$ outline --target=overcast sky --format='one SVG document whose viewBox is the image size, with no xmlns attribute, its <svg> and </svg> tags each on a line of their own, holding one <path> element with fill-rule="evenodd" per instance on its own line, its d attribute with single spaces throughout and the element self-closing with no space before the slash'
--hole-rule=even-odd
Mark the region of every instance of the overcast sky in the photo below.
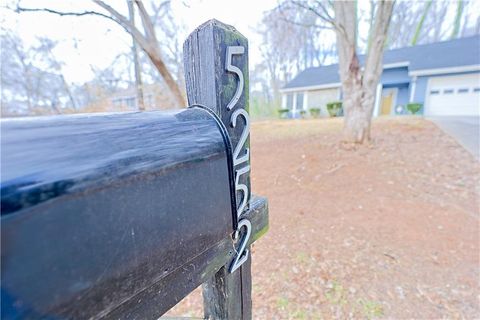
<svg viewBox="0 0 480 320">
<path fill-rule="evenodd" d="M 53 54 L 64 63 L 63 72 L 68 82 L 80 84 L 92 79 L 94 75 L 90 66 L 98 68 L 104 68 L 111 64 L 115 57 L 120 53 L 130 51 L 131 37 L 117 24 L 104 18 L 94 16 L 72 17 L 62 17 L 44 12 L 26 13 L 17 14 L 4 6 L 0 8 L 0 25 L 6 29 L 14 30 L 20 36 L 27 46 L 34 44 L 36 37 L 46 37 L 60 42 Z M 278 4 L 277 0 L 172 0 L 173 15 L 187 27 L 185 31 L 179 30 L 180 39 L 184 39 L 196 26 L 210 19 L 215 18 L 225 23 L 233 25 L 245 36 L 249 39 L 250 69 L 260 62 L 259 46 L 262 45 L 259 36 L 255 31 L 261 19 L 264 12 L 273 8 Z M 81 12 L 87 10 L 103 11 L 89 0 L 21 0 L 21 6 L 32 8 L 49 8 L 61 11 L 72 11 Z M 125 15 L 129 14 L 125 0 L 109 0 L 108 3 Z M 359 1 L 360 16 L 368 15 L 369 1 Z M 454 20 L 455 10 L 448 10 L 443 26 L 449 27 L 449 22 Z M 476 0 L 469 4 L 468 10 L 475 12 L 480 12 L 480 0 Z M 368 23 L 362 20 L 359 25 L 360 34 L 368 33 Z M 17 0 L 0 0 L 4 4 L 11 7 L 15 7 Z M 324 34 L 323 41 L 334 41 L 334 34 Z M 412 5 L 424 5 L 420 2 L 412 2 Z M 452 8 L 456 6 L 456 2 L 452 2 Z M 477 23 L 474 18 L 470 23 Z"/>
<path fill-rule="evenodd" d="M 1 17 L 0 24 L 7 29 L 15 30 L 28 46 L 35 43 L 35 37 L 47 37 L 61 42 L 54 53 L 65 63 L 63 71 L 68 82 L 82 83 L 92 79 L 93 75 L 90 65 L 102 68 L 107 67 L 120 52 L 127 52 L 131 44 L 131 37 L 119 26 L 113 22 L 103 18 L 94 16 L 72 17 L 62 17 L 55 15 L 41 12 L 17 14 L 3 6 L 0 10 Z M 250 62 L 251 66 L 259 62 L 260 56 L 256 48 L 259 43 L 258 36 L 254 30 L 261 18 L 264 11 L 271 9 L 277 4 L 277 0 L 172 0 L 173 14 L 186 25 L 187 29 L 182 38 L 186 37 L 195 27 L 208 20 L 214 18 L 236 27 L 250 41 Z M 21 6 L 31 8 L 49 8 L 61 11 L 72 11 L 81 12 L 87 10 L 103 11 L 89 0 L 68 0 L 64 1 L 44 0 L 21 0 Z M 125 0 L 114 0 L 107 2 L 126 16 L 128 12 Z M 11 7 L 15 7 L 16 0 L 2 1 Z"/>
</svg>

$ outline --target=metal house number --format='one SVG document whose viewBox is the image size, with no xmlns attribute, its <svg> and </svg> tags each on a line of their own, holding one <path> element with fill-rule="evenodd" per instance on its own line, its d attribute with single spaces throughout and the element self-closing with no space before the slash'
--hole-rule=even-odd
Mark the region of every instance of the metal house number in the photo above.
<svg viewBox="0 0 480 320">
<path fill-rule="evenodd" d="M 241 203 L 237 203 L 236 213 L 238 218 L 238 225 L 234 235 L 235 240 L 239 238 L 243 227 L 245 231 L 239 243 L 239 248 L 228 270 L 232 273 L 240 267 L 248 258 L 249 251 L 246 247 L 250 236 L 252 227 L 250 221 L 242 216 L 244 210 L 248 202 L 249 191 L 247 185 L 239 183 L 241 176 L 250 172 L 249 157 L 249 148 L 245 148 L 244 154 L 240 154 L 245 144 L 250 132 L 250 123 L 249 116 L 245 109 L 236 109 L 231 115 L 230 124 L 235 129 L 239 118 L 243 118 L 245 125 L 239 140 L 237 144 L 234 148 L 233 157 L 233 162 L 235 173 L 235 186 L 236 192 L 240 191 L 243 195 Z M 243 55 L 246 49 L 242 46 L 228 46 L 226 53 L 226 63 L 225 67 L 227 71 L 238 75 L 238 83 L 236 91 L 233 97 L 226 107 L 228 111 L 232 110 L 239 100 L 244 88 L 244 79 L 242 70 L 232 64 L 232 59 L 234 55 Z"/>
</svg>

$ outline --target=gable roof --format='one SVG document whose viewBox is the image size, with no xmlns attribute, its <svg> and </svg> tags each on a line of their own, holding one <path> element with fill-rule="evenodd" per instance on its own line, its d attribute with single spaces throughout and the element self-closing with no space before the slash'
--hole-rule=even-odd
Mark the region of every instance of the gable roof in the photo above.
<svg viewBox="0 0 480 320">
<path fill-rule="evenodd" d="M 480 36 L 474 36 L 470 37 L 462 38 L 452 40 L 421 45 L 407 47 L 385 51 L 383 60 L 384 68 L 390 65 L 405 63 L 405 68 L 408 64 L 408 69 L 411 74 L 420 73 L 424 70 L 433 69 L 439 69 L 480 65 Z M 338 70 L 338 64 L 325 66 L 308 68 L 300 73 L 282 89 L 285 89 L 338 84 L 340 81 Z M 360 64 L 364 65 L 365 55 L 359 55 Z"/>
</svg>

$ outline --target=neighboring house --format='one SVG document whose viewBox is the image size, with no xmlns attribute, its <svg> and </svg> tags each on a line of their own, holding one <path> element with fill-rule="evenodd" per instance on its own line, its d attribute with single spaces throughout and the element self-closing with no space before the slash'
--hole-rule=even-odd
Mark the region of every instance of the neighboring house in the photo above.
<svg viewBox="0 0 480 320">
<path fill-rule="evenodd" d="M 383 115 L 407 114 L 406 105 L 410 103 L 423 103 L 422 113 L 427 116 L 480 116 L 480 36 L 470 37 L 385 51 L 383 71 L 380 82 L 377 87 L 374 116 Z M 341 87 L 338 70 L 338 64 L 326 66 L 309 68 L 300 73 L 281 90 L 282 96 L 282 108 L 291 110 L 291 116 L 296 117 L 301 110 L 307 110 L 311 108 L 321 108 L 321 115 L 328 115 L 325 103 L 341 100 Z M 363 64 L 365 57 L 360 55 L 359 60 Z"/>
<path fill-rule="evenodd" d="M 162 109 L 167 109 L 174 104 L 169 95 L 165 91 L 160 84 L 148 84 L 143 87 L 144 106 L 147 110 Z M 120 90 L 111 95 L 109 99 L 111 104 L 115 110 L 124 110 L 133 111 L 138 110 L 137 91 L 135 87 L 131 87 L 127 89 Z"/>
</svg>

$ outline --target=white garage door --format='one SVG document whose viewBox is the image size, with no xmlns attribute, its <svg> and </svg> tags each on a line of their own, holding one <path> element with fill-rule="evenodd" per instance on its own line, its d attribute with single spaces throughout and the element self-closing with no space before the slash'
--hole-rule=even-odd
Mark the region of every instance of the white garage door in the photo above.
<svg viewBox="0 0 480 320">
<path fill-rule="evenodd" d="M 430 77 L 426 96 L 425 115 L 430 116 L 480 116 L 480 73 L 455 76 Z"/>
</svg>

